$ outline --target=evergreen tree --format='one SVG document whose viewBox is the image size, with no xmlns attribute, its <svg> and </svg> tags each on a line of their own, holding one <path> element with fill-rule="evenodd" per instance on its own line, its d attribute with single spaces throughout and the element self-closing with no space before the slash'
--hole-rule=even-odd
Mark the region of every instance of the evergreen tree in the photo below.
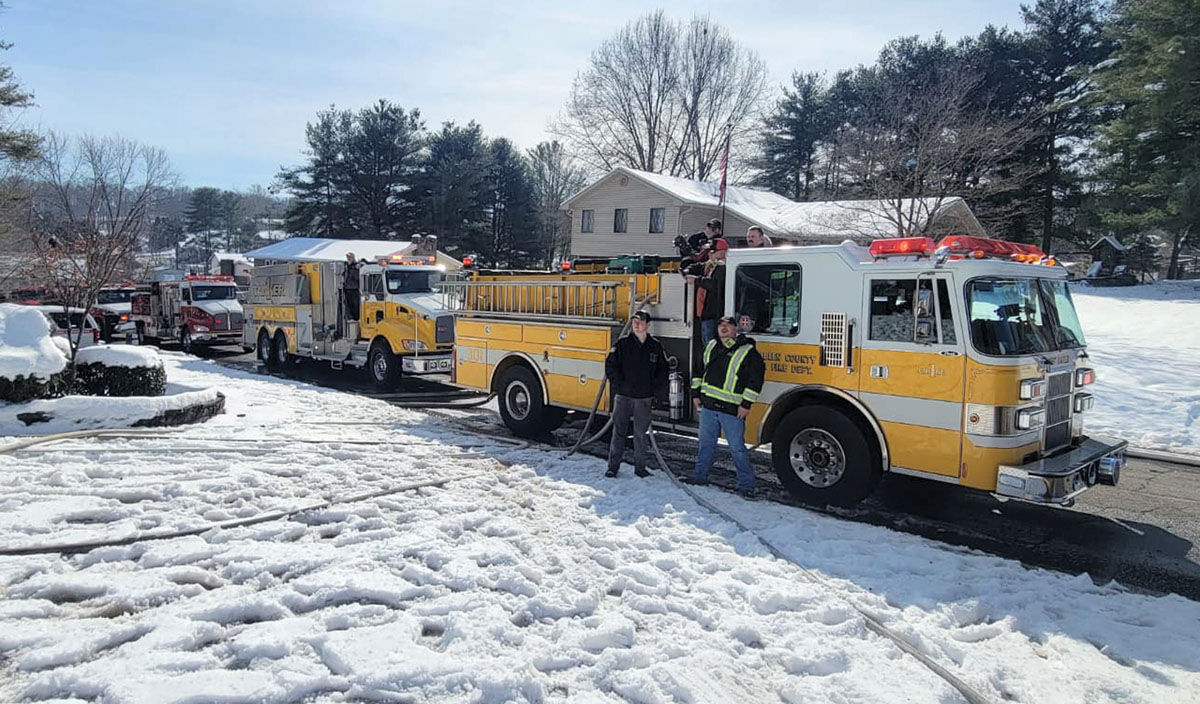
<svg viewBox="0 0 1200 704">
<path fill-rule="evenodd" d="M 441 130 L 430 138 L 428 155 L 420 183 L 420 206 L 422 221 L 427 233 L 438 236 L 440 248 L 448 252 L 490 255 L 492 251 L 491 230 L 488 215 L 493 196 L 489 188 L 490 154 L 480 126 L 473 121 L 463 128 L 451 122 L 444 123 Z"/>
<path fill-rule="evenodd" d="M 174 216 L 155 216 L 151 223 L 148 245 L 151 252 L 158 252 L 175 247 L 182 238 L 184 227 L 182 220 Z"/>
<path fill-rule="evenodd" d="M 1178 276 L 1178 258 L 1200 230 L 1200 80 L 1200 0 L 1120 0 L 1114 7 L 1114 17 L 1106 32 L 1115 43 L 1114 60 L 1097 74 L 1103 103 L 1110 117 L 1102 127 L 1100 177 L 1103 190 L 1100 207 L 1103 219 L 1118 234 L 1131 235 L 1158 227 L 1170 234 L 1171 246 L 1168 277 Z"/>
<path fill-rule="evenodd" d="M 27 130 L 15 130 L 7 128 L 14 123 L 7 113 L 16 108 L 23 108 L 33 105 L 33 95 L 23 89 L 10 67 L 0 64 L 0 115 L 3 119 L 4 128 L 0 130 L 0 164 L 9 161 L 29 161 L 38 155 L 38 147 L 40 140 L 36 134 Z M 0 51 L 10 48 L 11 44 L 0 41 Z"/>
<path fill-rule="evenodd" d="M 207 260 L 214 250 L 213 236 L 221 231 L 223 222 L 224 200 L 221 190 L 210 187 L 202 187 L 193 190 L 185 215 L 185 229 L 187 233 L 197 235 L 201 246 L 200 258 Z M 196 243 L 197 237 L 191 240 Z"/>
<path fill-rule="evenodd" d="M 401 107 L 380 99 L 375 105 L 358 112 L 346 143 L 344 167 L 348 190 L 347 208 L 350 214 L 350 226 L 356 236 L 371 239 L 389 239 L 401 234 L 410 234 L 414 225 L 415 209 L 413 186 L 420 169 L 419 159 L 423 141 L 423 124 L 416 109 L 407 112 Z"/>
<path fill-rule="evenodd" d="M 805 201 L 814 199 L 815 184 L 818 149 L 830 138 L 835 124 L 835 115 L 831 110 L 829 89 L 820 75 L 815 73 L 795 73 L 792 77 L 792 89 L 783 88 L 784 96 L 777 102 L 774 112 L 766 118 L 760 146 L 761 154 L 757 164 L 759 173 L 755 183 L 794 200 Z"/>
<path fill-rule="evenodd" d="M 237 251 L 237 236 L 243 215 L 242 208 L 242 199 L 240 195 L 231 191 L 224 191 L 220 193 L 219 210 L 219 225 L 225 236 L 225 251 Z"/>
<path fill-rule="evenodd" d="M 345 146 L 352 128 L 352 115 L 347 111 L 340 111 L 332 106 L 327 110 L 318 113 L 316 122 L 306 124 L 307 165 L 280 171 L 277 177 L 282 189 L 290 192 L 293 198 L 285 214 L 286 228 L 289 232 L 310 236 L 332 238 L 350 238 L 353 233 L 349 218 L 348 196 L 349 186 L 343 166 L 345 159 Z"/>
<path fill-rule="evenodd" d="M 528 266 L 542 258 L 537 236 L 538 224 L 535 205 L 534 189 L 526 162 L 522 156 L 506 138 L 496 138 L 490 145 L 490 166 L 488 177 L 491 196 L 490 212 L 491 230 L 491 258 L 501 264 L 509 266 Z"/>
<path fill-rule="evenodd" d="M 1052 251 L 1052 240 L 1056 235 L 1075 240 L 1080 238 L 1068 230 L 1069 224 L 1056 215 L 1078 206 L 1080 194 L 1075 166 L 1084 153 L 1083 147 L 1093 138 L 1097 116 L 1095 106 L 1083 98 L 1094 89 L 1091 69 L 1108 57 L 1112 47 L 1102 38 L 1102 6 L 1099 0 L 1038 0 L 1034 6 L 1021 5 L 1025 27 L 1025 56 L 1020 64 L 1038 132 L 1030 154 L 1039 171 L 1032 189 L 1036 195 L 1043 251 Z"/>
</svg>

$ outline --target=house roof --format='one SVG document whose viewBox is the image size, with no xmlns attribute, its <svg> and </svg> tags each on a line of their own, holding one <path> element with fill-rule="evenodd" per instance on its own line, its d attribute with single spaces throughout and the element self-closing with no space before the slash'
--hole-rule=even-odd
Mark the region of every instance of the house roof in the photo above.
<svg viewBox="0 0 1200 704">
<path fill-rule="evenodd" d="M 906 199 L 900 201 L 864 200 L 797 202 L 775 193 L 741 186 L 729 186 L 726 190 L 726 210 L 747 222 L 760 225 L 772 233 L 837 238 L 850 234 L 864 236 L 896 236 L 896 220 L 910 222 L 917 229 L 924 228 L 930 217 L 953 215 L 963 218 L 970 234 L 983 234 L 984 230 L 961 197 L 942 198 Z M 719 184 L 657 174 L 619 166 L 614 171 L 564 201 L 566 208 L 616 172 L 628 175 L 662 191 L 686 204 L 719 207 Z M 903 216 L 888 216 L 892 210 L 898 210 Z"/>
<path fill-rule="evenodd" d="M 1119 252 L 1124 252 L 1128 249 L 1112 236 L 1103 236 L 1094 243 L 1088 250 L 1094 249 L 1102 243 L 1108 243 L 1115 250 Z"/>
</svg>

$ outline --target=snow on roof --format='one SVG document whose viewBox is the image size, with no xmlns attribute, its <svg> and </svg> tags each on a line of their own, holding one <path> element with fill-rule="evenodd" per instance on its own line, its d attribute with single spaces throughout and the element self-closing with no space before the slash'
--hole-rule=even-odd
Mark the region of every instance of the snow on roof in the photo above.
<svg viewBox="0 0 1200 704">
<path fill-rule="evenodd" d="M 231 261 L 239 263 L 243 263 L 247 265 L 251 265 L 251 261 L 244 254 L 240 253 L 219 251 L 214 251 L 211 258 L 216 261 Z"/>
<path fill-rule="evenodd" d="M 412 242 L 368 240 L 351 240 L 295 237 L 287 239 L 247 252 L 243 256 L 251 259 L 287 261 L 343 261 L 347 253 L 352 253 L 360 259 L 373 259 L 409 250 L 413 247 Z"/>
<path fill-rule="evenodd" d="M 962 217 L 970 234 L 985 234 L 982 228 L 961 197 L 943 198 L 940 203 L 935 198 L 905 199 L 900 201 L 860 200 L 808 202 L 797 202 L 775 193 L 746 187 L 730 186 L 726 189 L 726 210 L 749 223 L 757 224 L 776 234 L 822 237 L 844 237 L 847 233 L 862 236 L 896 236 L 898 220 L 911 225 L 905 229 L 923 229 L 931 215 L 942 215 L 954 211 Z M 641 180 L 688 204 L 719 207 L 719 184 L 641 171 L 619 166 L 612 173 L 620 172 Z M 607 176 L 567 199 L 564 205 L 568 205 L 608 177 Z M 899 203 L 901 215 L 888 215 Z"/>
<path fill-rule="evenodd" d="M 1122 252 L 1127 251 L 1127 248 L 1112 236 L 1103 236 L 1094 243 L 1089 249 L 1093 249 L 1105 241 L 1117 251 Z"/>
<path fill-rule="evenodd" d="M 50 324 L 46 317 L 36 307 L 2 303 L 0 307 L 0 377 L 11 379 L 21 376 L 47 378 L 63 370 L 68 360 L 51 339 Z"/>
</svg>

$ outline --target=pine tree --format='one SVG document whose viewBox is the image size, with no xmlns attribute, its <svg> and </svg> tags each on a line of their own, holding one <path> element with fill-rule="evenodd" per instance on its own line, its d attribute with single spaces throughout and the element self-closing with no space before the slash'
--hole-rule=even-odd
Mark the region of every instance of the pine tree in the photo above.
<svg viewBox="0 0 1200 704">
<path fill-rule="evenodd" d="M 490 207 L 491 233 L 491 258 L 504 265 L 511 266 L 528 266 L 542 257 L 536 236 L 538 225 L 535 206 L 534 189 L 526 162 L 508 139 L 496 138 L 490 145 L 489 187 L 492 195 Z"/>
<path fill-rule="evenodd" d="M 350 227 L 358 237 L 373 239 L 389 239 L 401 234 L 411 234 L 415 221 L 414 182 L 420 170 L 420 152 L 423 146 L 423 124 L 417 110 L 407 112 L 401 107 L 380 99 L 375 105 L 358 112 L 346 143 L 344 168 L 348 189 L 347 208 L 350 214 Z"/>
<path fill-rule="evenodd" d="M 0 129 L 0 163 L 11 160 L 16 161 L 28 161 L 38 156 L 39 137 L 32 131 L 6 129 Z M 22 88 L 11 68 L 0 64 L 0 117 L 4 117 L 3 122 L 5 126 L 13 124 L 13 120 L 7 118 L 11 109 L 27 107 L 33 105 L 33 95 Z M 0 51 L 10 48 L 11 44 L 0 41 Z"/>
<path fill-rule="evenodd" d="M 188 234 L 199 235 L 199 240 L 202 244 L 200 258 L 206 261 L 214 250 L 213 235 L 222 229 L 224 206 L 222 192 L 218 189 L 210 187 L 201 187 L 193 190 L 185 215 L 185 229 Z"/>
<path fill-rule="evenodd" d="M 349 215 L 348 199 L 349 187 L 343 165 L 345 158 L 345 146 L 352 128 L 352 115 L 347 111 L 340 111 L 332 106 L 327 110 L 319 112 L 316 122 L 306 124 L 306 136 L 308 165 L 281 170 L 277 176 L 281 188 L 291 193 L 292 201 L 285 215 L 286 228 L 289 232 L 311 236 L 331 238 L 348 238 L 353 236 Z"/>
<path fill-rule="evenodd" d="M 1105 156 L 1098 171 L 1103 185 L 1101 215 L 1117 234 L 1131 235 L 1158 227 L 1170 234 L 1171 244 L 1168 278 L 1178 276 L 1178 257 L 1195 239 L 1200 228 L 1200 81 L 1200 0 L 1122 0 L 1114 6 L 1114 19 L 1106 31 L 1115 44 L 1114 61 L 1096 74 L 1104 106 L 1111 118 L 1101 127 L 1101 153 Z"/>
<path fill-rule="evenodd" d="M 777 102 L 774 112 L 766 118 L 760 144 L 761 153 L 757 165 L 759 173 L 755 183 L 794 200 L 805 201 L 814 199 L 817 151 L 831 136 L 835 123 L 834 113 L 830 109 L 829 89 L 820 75 L 815 73 L 794 73 L 792 79 L 792 89 L 784 88 L 784 97 Z"/>
<path fill-rule="evenodd" d="M 444 123 L 441 130 L 430 138 L 428 155 L 420 183 L 420 209 L 426 233 L 438 236 L 440 248 L 446 251 L 489 255 L 492 249 L 488 213 L 492 198 L 488 182 L 490 155 L 480 126 L 473 121 L 463 128 L 451 122 Z"/>
</svg>

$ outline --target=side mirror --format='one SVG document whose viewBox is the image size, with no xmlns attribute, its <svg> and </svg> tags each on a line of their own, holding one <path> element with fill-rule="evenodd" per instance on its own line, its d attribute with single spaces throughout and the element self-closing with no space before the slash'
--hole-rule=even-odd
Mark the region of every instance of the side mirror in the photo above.
<svg viewBox="0 0 1200 704">
<path fill-rule="evenodd" d="M 933 313 L 933 304 L 932 291 L 928 289 L 918 289 L 915 308 L 917 317 L 922 318 L 932 317 Z"/>
<path fill-rule="evenodd" d="M 916 324 L 915 335 L 917 343 L 932 343 L 934 340 L 934 328 L 932 319 L 919 319 Z"/>
</svg>

